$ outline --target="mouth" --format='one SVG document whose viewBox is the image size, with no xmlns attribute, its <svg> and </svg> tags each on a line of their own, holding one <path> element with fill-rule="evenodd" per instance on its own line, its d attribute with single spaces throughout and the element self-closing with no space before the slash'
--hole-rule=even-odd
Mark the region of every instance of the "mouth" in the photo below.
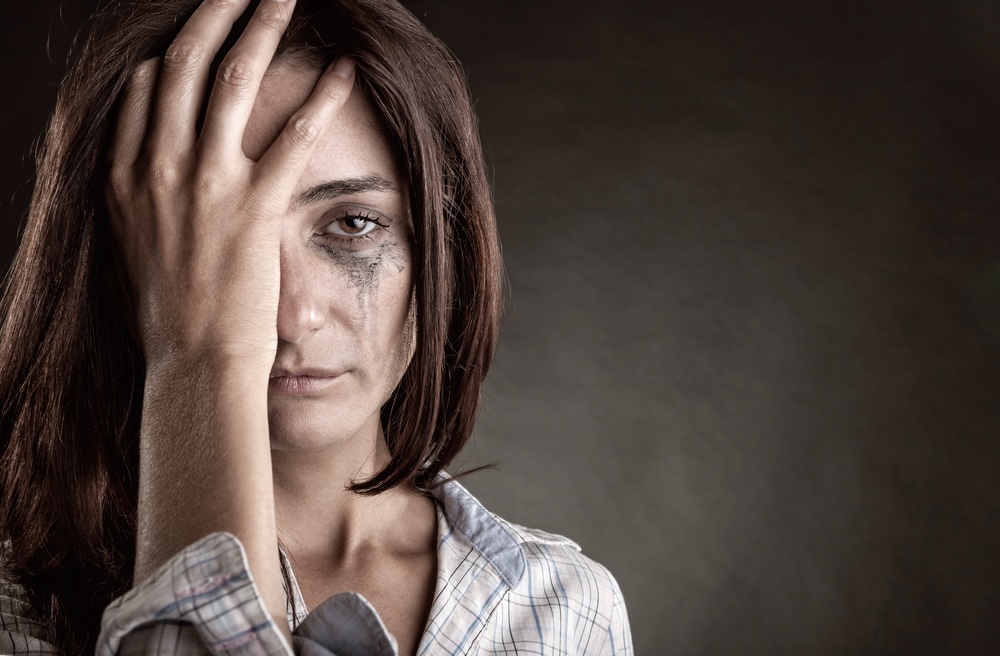
<svg viewBox="0 0 1000 656">
<path fill-rule="evenodd" d="M 313 395 L 324 391 L 342 377 L 343 373 L 339 372 L 315 370 L 303 370 L 301 371 L 273 371 L 269 380 L 269 392 L 284 395 Z"/>
</svg>

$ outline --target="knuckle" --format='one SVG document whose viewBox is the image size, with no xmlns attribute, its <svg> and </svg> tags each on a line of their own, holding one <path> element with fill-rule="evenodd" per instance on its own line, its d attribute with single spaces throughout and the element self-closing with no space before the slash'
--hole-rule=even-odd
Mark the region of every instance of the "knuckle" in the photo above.
<svg viewBox="0 0 1000 656">
<path fill-rule="evenodd" d="M 154 77 L 156 72 L 156 60 L 147 60 L 138 65 L 133 72 L 130 79 L 130 84 L 134 87 L 142 88 L 148 85 Z"/>
<path fill-rule="evenodd" d="M 177 167 L 171 163 L 160 161 L 152 161 L 147 166 L 144 177 L 147 185 L 153 192 L 171 192 L 176 189 L 180 183 L 181 173 Z"/>
<path fill-rule="evenodd" d="M 250 62 L 245 57 L 239 56 L 231 56 L 226 58 L 220 66 L 217 76 L 217 82 L 220 87 L 238 92 L 243 92 L 249 89 L 254 79 L 253 68 Z"/>
<path fill-rule="evenodd" d="M 272 2 L 262 2 L 253 16 L 253 20 L 268 28 L 280 33 L 284 31 L 289 19 L 289 13 L 287 4 L 280 4 Z"/>
<path fill-rule="evenodd" d="M 335 104 L 341 104 L 345 101 L 350 89 L 347 85 L 338 79 L 338 81 L 329 81 L 319 87 L 323 98 Z"/>
<path fill-rule="evenodd" d="M 289 121 L 287 133 L 289 138 L 293 144 L 303 146 L 308 146 L 316 142 L 322 131 L 322 127 L 314 116 L 306 114 L 294 115 Z"/>
<path fill-rule="evenodd" d="M 195 198 L 202 199 L 215 198 L 220 192 L 224 192 L 229 186 L 218 174 L 213 171 L 201 171 L 194 177 L 193 184 L 193 189 Z"/>
<path fill-rule="evenodd" d="M 204 47 L 198 42 L 188 39 L 178 38 L 168 47 L 163 59 L 163 67 L 165 71 L 182 72 L 188 72 L 195 68 L 203 61 L 205 54 Z"/>
</svg>

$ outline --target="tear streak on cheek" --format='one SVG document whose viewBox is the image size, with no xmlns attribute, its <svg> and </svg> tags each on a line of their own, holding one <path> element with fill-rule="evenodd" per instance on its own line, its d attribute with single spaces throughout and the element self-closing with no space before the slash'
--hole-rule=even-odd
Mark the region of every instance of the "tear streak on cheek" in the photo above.
<svg viewBox="0 0 1000 656">
<path fill-rule="evenodd" d="M 378 295 L 380 283 L 393 274 L 402 274 L 406 268 L 408 252 L 401 245 L 394 241 L 383 241 L 373 248 L 362 252 L 339 251 L 334 249 L 326 250 L 332 260 L 331 265 L 336 273 L 346 277 L 356 292 L 357 304 L 365 310 L 373 303 Z"/>
</svg>

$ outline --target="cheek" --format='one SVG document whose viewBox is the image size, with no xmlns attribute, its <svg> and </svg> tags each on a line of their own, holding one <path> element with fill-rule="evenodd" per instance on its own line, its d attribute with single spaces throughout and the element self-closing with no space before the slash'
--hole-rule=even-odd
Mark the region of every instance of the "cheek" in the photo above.
<svg viewBox="0 0 1000 656">
<path fill-rule="evenodd" d="M 336 291 L 340 312 L 352 335 L 355 348 L 366 353 L 370 361 L 389 364 L 389 370 L 404 369 L 412 354 L 415 338 L 415 306 L 413 300 L 411 253 L 408 245 L 388 241 L 362 252 L 333 251 L 329 253 L 327 272 L 329 283 Z"/>
<path fill-rule="evenodd" d="M 413 356 L 416 348 L 416 295 L 414 289 L 410 294 L 407 303 L 407 310 L 402 329 L 398 337 L 393 363 L 392 371 L 397 372 L 394 388 L 402 376 Z"/>
<path fill-rule="evenodd" d="M 354 298 L 358 307 L 365 312 L 378 309 L 385 291 L 390 291 L 389 296 L 395 296 L 392 289 L 383 290 L 384 285 L 395 287 L 409 284 L 401 282 L 401 278 L 409 279 L 410 252 L 408 246 L 395 241 L 384 241 L 367 250 L 357 252 L 332 250 L 325 251 L 329 262 L 329 273 L 340 281 L 338 287 Z"/>
<path fill-rule="evenodd" d="M 408 261 L 397 273 L 396 268 L 381 287 L 384 298 L 380 305 L 383 311 L 378 319 L 383 328 L 387 343 L 391 345 L 392 359 L 390 369 L 397 379 L 391 384 L 393 388 L 409 363 L 415 348 L 416 336 L 416 305 L 411 270 Z"/>
</svg>

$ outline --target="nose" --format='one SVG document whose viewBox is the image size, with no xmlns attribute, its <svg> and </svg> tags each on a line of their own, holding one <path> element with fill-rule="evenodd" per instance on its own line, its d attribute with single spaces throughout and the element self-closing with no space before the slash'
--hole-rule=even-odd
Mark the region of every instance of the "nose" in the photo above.
<svg viewBox="0 0 1000 656">
<path fill-rule="evenodd" d="M 309 277 L 303 254 L 293 253 L 294 249 L 282 247 L 280 258 L 280 288 L 277 319 L 277 333 L 280 340 L 291 343 L 297 343 L 323 327 L 326 320 L 322 306 L 318 299 L 315 287 L 318 281 Z"/>
</svg>

